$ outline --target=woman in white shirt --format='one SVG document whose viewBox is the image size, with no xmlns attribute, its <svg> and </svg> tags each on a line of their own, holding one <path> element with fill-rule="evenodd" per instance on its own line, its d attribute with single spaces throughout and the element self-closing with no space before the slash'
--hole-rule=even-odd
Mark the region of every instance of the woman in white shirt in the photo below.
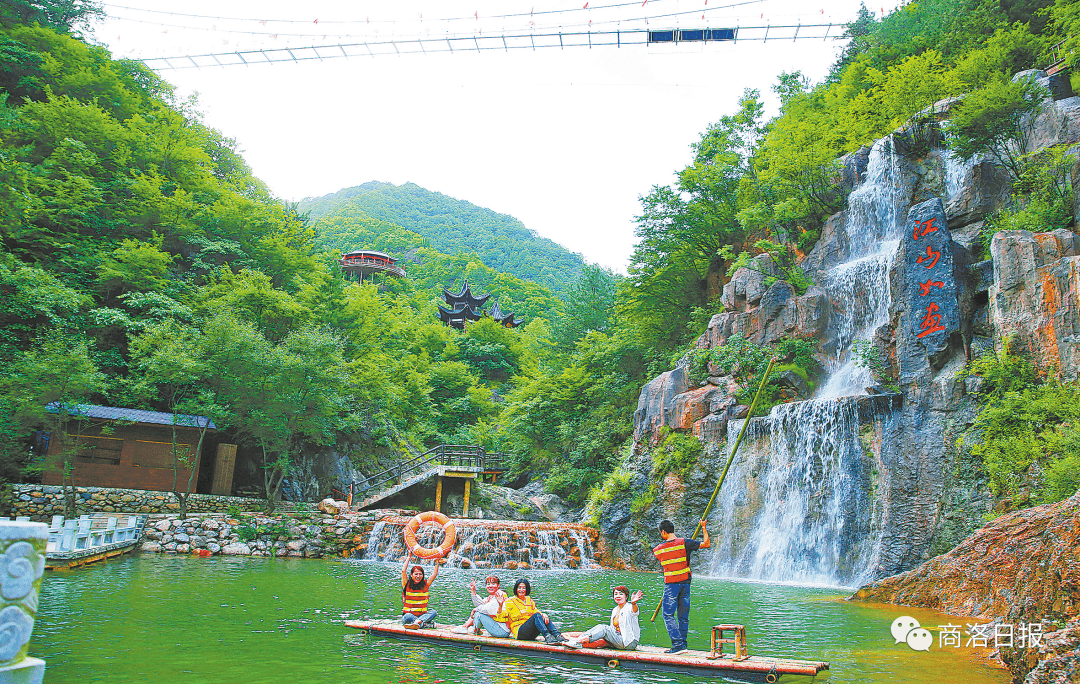
<svg viewBox="0 0 1080 684">
<path fill-rule="evenodd" d="M 631 596 L 628 588 L 623 585 L 613 588 L 613 599 L 616 604 L 612 611 L 609 625 L 597 625 L 579 636 L 570 638 L 563 646 L 578 649 L 582 644 L 603 639 L 612 648 L 623 650 L 635 650 L 639 642 L 640 633 L 637 602 L 643 598 L 644 594 L 640 589 Z"/>
<path fill-rule="evenodd" d="M 486 578 L 487 597 L 478 594 L 475 580 L 470 583 L 471 597 L 473 608 L 468 619 L 462 626 L 452 628 L 451 632 L 464 634 L 468 633 L 479 634 L 481 629 L 481 622 L 477 614 L 484 614 L 492 617 L 499 613 L 506 598 L 506 594 L 500 588 L 500 579 L 493 575 Z"/>
</svg>

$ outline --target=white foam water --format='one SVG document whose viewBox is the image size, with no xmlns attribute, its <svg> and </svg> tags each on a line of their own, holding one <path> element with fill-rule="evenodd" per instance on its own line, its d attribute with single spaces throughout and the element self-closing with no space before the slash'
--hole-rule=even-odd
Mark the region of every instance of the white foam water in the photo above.
<svg viewBox="0 0 1080 684">
<path fill-rule="evenodd" d="M 720 539 L 710 572 L 717 575 L 753 578 L 766 581 L 829 586 L 849 586 L 861 583 L 875 564 L 880 542 L 875 505 L 872 496 L 872 467 L 864 455 L 859 439 L 860 422 L 854 398 L 842 399 L 820 399 L 777 405 L 766 419 L 751 427 L 762 447 L 755 458 L 744 454 L 720 494 L 721 519 L 716 521 Z M 755 519 L 739 534 L 727 534 L 739 528 L 738 509 L 751 503 L 739 483 L 751 482 Z M 732 420 L 731 430 L 742 428 Z"/>
<path fill-rule="evenodd" d="M 480 522 L 464 524 L 456 524 L 457 540 L 446 560 L 449 567 L 561 569 L 594 569 L 600 567 L 594 557 L 595 551 L 589 535 L 576 527 L 521 523 L 485 525 Z M 373 526 L 362 560 L 370 561 L 399 562 L 404 558 L 403 522 L 381 520 Z M 443 541 L 440 528 L 424 524 L 417 532 L 417 540 L 422 546 L 431 547 Z"/>
</svg>

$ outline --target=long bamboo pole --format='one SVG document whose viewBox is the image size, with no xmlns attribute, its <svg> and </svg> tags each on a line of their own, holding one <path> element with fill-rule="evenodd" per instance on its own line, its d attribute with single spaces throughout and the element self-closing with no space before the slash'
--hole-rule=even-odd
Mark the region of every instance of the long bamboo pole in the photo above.
<svg viewBox="0 0 1080 684">
<path fill-rule="evenodd" d="M 772 357 L 769 362 L 741 429 L 713 493 L 695 529 L 691 539 L 696 538 L 707 518 L 713 504 L 725 480 L 729 469 L 740 446 L 756 406 L 766 384 L 776 358 Z M 654 622 L 662 606 L 662 600 L 658 604 L 649 622 Z"/>
</svg>

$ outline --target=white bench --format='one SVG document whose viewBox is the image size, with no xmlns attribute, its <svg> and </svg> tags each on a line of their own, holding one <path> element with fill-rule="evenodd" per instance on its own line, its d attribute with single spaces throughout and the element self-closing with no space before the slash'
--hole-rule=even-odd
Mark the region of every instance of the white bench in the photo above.
<svg viewBox="0 0 1080 684">
<path fill-rule="evenodd" d="M 87 550 L 116 543 L 136 540 L 139 535 L 139 516 L 121 516 L 83 515 L 77 520 L 65 520 L 63 516 L 55 515 L 49 527 L 49 537 L 47 545 L 47 552 L 69 552 L 79 550 Z"/>
<path fill-rule="evenodd" d="M 90 543 L 92 520 L 89 516 L 82 516 L 77 522 L 77 529 L 74 535 L 74 545 L 73 550 L 82 550 L 90 548 Z"/>
</svg>

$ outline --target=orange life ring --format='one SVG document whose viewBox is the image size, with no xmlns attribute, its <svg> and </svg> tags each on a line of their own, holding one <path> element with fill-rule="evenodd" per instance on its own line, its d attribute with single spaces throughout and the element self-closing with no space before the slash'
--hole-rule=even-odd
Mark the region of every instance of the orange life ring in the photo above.
<svg viewBox="0 0 1080 684">
<path fill-rule="evenodd" d="M 404 528 L 404 543 L 414 556 L 421 559 L 435 559 L 444 557 L 453 547 L 456 541 L 456 528 L 446 515 L 435 511 L 427 511 L 414 516 Z M 442 526 L 444 533 L 444 539 L 438 547 L 430 548 L 420 546 L 416 538 L 416 534 L 421 524 L 427 522 L 432 522 Z"/>
</svg>

